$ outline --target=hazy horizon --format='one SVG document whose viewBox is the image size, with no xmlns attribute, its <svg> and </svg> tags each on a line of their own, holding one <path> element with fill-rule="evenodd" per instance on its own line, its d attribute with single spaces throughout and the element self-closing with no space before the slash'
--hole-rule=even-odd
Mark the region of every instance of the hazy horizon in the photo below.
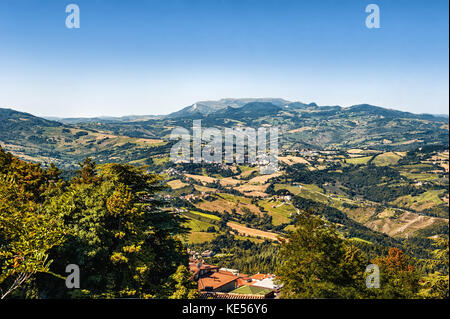
<svg viewBox="0 0 450 319">
<path fill-rule="evenodd" d="M 369 104 L 414 113 L 449 114 L 448 27 L 448 1 L 393 1 L 381 0 L 376 2 L 380 9 L 381 29 L 368 29 L 365 25 L 367 1 L 357 0 L 332 1 L 218 0 L 179 1 L 175 0 L 128 3 L 117 1 L 72 1 L 80 7 L 80 29 L 68 29 L 65 25 L 67 3 L 15 0 L 2 0 L 0 7 L 0 107 L 7 107 L 39 116 L 80 117 L 143 115 L 162 115 L 171 113 L 201 100 L 215 100 L 236 96 L 269 96 L 322 105 L 339 105 L 345 107 L 358 104 Z"/>
<path fill-rule="evenodd" d="M 337 104 L 323 105 L 319 104 L 314 101 L 307 102 L 302 100 L 288 100 L 282 97 L 257 97 L 259 98 L 251 97 L 243 97 L 235 98 L 225 97 L 215 100 L 199 100 L 187 105 L 182 106 L 175 110 L 174 112 L 178 111 L 186 107 L 188 107 L 196 103 L 218 101 L 225 99 L 231 99 L 235 100 L 244 99 L 253 99 L 257 100 L 261 99 L 281 99 L 285 100 L 289 102 L 301 102 L 307 104 L 311 103 L 315 103 L 319 106 L 339 106 L 343 108 L 347 108 L 352 106 L 365 104 L 392 110 L 407 112 L 418 114 L 443 115 L 449 116 L 449 113 L 436 113 L 420 112 L 422 113 L 408 111 L 390 107 L 380 105 L 376 105 L 369 103 L 361 103 L 350 105 L 345 106 Z M 57 116 L 50 114 L 38 114 L 30 112 L 16 108 L 8 106 L 1 106 L 0 104 L 0 108 L 7 108 L 22 112 L 31 114 L 35 116 L 46 118 L 56 118 L 60 119 L 77 118 L 106 118 L 110 117 L 117 118 L 123 117 L 142 116 L 163 116 L 168 115 L 173 112 L 161 114 L 153 114 L 149 113 L 145 114 L 132 114 L 134 113 L 119 115 L 101 114 L 90 116 L 80 116 L 76 115 L 70 116 Z"/>
</svg>

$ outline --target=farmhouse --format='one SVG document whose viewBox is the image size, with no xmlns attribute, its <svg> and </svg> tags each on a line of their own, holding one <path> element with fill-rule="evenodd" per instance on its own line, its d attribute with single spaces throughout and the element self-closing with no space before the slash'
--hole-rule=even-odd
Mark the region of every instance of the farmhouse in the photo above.
<svg viewBox="0 0 450 319">
<path fill-rule="evenodd" d="M 237 276 L 233 275 L 229 273 L 220 271 L 215 272 L 211 273 L 207 276 L 199 278 L 198 283 L 198 287 L 200 291 L 211 292 L 229 292 L 237 288 Z"/>
<path fill-rule="evenodd" d="M 193 273 L 193 277 L 196 282 L 200 278 L 204 276 L 208 276 L 210 274 L 219 270 L 219 267 L 217 266 L 210 265 L 195 261 L 196 262 L 190 261 L 189 266 L 191 273 Z"/>
<path fill-rule="evenodd" d="M 253 299 L 274 298 L 276 292 L 281 288 L 274 283 L 275 276 L 270 274 L 257 274 L 253 276 L 249 276 L 244 274 L 239 274 L 239 271 L 235 269 L 221 268 L 212 265 L 206 264 L 191 258 L 189 266 L 192 275 L 192 279 L 197 282 L 200 293 L 203 298 L 226 299 Z"/>
</svg>

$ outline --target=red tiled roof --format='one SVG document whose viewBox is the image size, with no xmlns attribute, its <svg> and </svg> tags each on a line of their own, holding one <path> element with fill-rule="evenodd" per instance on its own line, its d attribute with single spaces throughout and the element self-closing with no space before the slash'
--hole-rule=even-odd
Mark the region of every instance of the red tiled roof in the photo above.
<svg viewBox="0 0 450 319">
<path fill-rule="evenodd" d="M 271 276 L 267 274 L 256 274 L 249 277 L 255 280 L 261 280 L 267 278 L 268 278 Z"/>
<path fill-rule="evenodd" d="M 205 290 L 206 287 L 211 287 L 211 289 L 216 289 L 220 287 L 238 279 L 238 277 L 221 271 L 218 271 L 213 273 L 206 277 L 199 278 L 198 283 L 198 289 L 201 290 Z"/>
<path fill-rule="evenodd" d="M 237 283 L 239 287 L 245 285 L 252 285 L 255 283 L 249 278 L 238 278 L 238 279 Z"/>
<path fill-rule="evenodd" d="M 236 276 L 237 277 L 236 275 L 235 275 L 231 272 L 223 270 L 220 270 L 220 273 L 228 275 Z"/>
</svg>

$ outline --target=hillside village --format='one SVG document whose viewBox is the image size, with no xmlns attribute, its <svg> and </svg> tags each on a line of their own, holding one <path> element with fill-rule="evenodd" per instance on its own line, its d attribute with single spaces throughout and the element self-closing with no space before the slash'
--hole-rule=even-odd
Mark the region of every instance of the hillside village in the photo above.
<svg viewBox="0 0 450 319">
<path fill-rule="evenodd" d="M 192 274 L 192 280 L 196 281 L 201 298 L 208 299 L 272 299 L 278 297 L 282 286 L 277 283 L 275 274 L 263 274 L 259 273 L 252 275 L 244 274 L 235 269 L 222 268 L 218 266 L 212 265 L 205 263 L 203 259 L 198 259 L 198 254 L 194 251 L 190 251 L 189 269 Z M 201 256 L 210 256 L 214 254 L 209 251 L 204 251 Z"/>
</svg>

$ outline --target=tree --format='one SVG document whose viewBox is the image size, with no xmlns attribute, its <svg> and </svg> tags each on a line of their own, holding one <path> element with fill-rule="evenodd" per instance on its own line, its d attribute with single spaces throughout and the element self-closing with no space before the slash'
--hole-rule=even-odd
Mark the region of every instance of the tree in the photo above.
<svg viewBox="0 0 450 319">
<path fill-rule="evenodd" d="M 88 184 L 92 183 L 96 181 L 96 163 L 89 157 L 85 159 L 83 163 L 79 163 L 80 169 L 76 171 L 78 177 L 74 179 L 74 182 L 76 182 Z"/>
<path fill-rule="evenodd" d="M 42 169 L 39 164 L 27 163 L 0 149 L 0 297 L 22 296 L 27 297 L 32 296 L 46 298 L 95 297 L 127 297 L 148 298 L 157 297 L 166 298 L 177 292 L 181 294 L 186 275 L 182 269 L 174 276 L 179 266 L 188 264 L 188 256 L 179 238 L 189 230 L 182 226 L 186 219 L 171 211 L 159 197 L 158 192 L 164 188 L 162 176 L 147 172 L 145 167 L 138 168 L 131 165 L 108 164 L 98 167 L 91 159 L 86 159 L 73 179 L 67 183 L 59 178 L 61 171 L 52 163 L 47 169 Z M 77 264 L 80 268 L 82 289 L 70 290 L 65 287 L 63 275 L 68 264 Z M 186 290 L 189 296 L 193 296 L 189 284 Z"/>
<path fill-rule="evenodd" d="M 295 230 L 291 233 L 287 239 L 283 240 L 278 259 L 282 262 L 277 271 L 280 280 L 283 285 L 282 298 L 355 298 L 361 296 L 364 289 L 363 276 L 364 263 L 359 251 L 354 247 L 346 245 L 336 232 L 334 226 L 315 216 L 308 213 L 299 215 Z"/>
<path fill-rule="evenodd" d="M 76 177 L 59 197 L 54 198 L 48 206 L 49 211 L 55 211 L 71 231 L 70 235 L 64 245 L 53 250 L 52 256 L 56 261 L 54 267 L 56 271 L 64 271 L 66 264 L 76 264 L 80 267 L 82 292 L 87 297 L 115 298 L 122 297 L 150 298 L 155 297 L 166 297 L 169 292 L 163 288 L 171 275 L 176 271 L 178 266 L 188 262 L 188 256 L 177 236 L 186 233 L 187 229 L 180 225 L 185 221 L 182 217 L 163 207 L 163 202 L 158 199 L 157 192 L 163 188 L 161 176 L 146 172 L 144 167 L 139 168 L 125 164 L 106 164 L 98 167 L 91 161 L 85 161 Z M 71 293 L 56 282 L 51 286 L 47 280 L 42 280 L 40 286 L 49 295 L 57 297 L 71 297 Z"/>
<path fill-rule="evenodd" d="M 170 277 L 170 281 L 172 281 L 174 289 L 173 293 L 169 297 L 169 299 L 194 299 L 199 297 L 199 293 L 196 282 L 192 280 L 192 275 L 189 271 L 186 266 L 180 265 L 175 273 Z"/>
<path fill-rule="evenodd" d="M 428 274 L 420 280 L 420 286 L 419 296 L 423 298 L 438 299 L 442 299 L 449 298 L 449 243 L 448 239 L 445 240 L 441 239 L 434 244 L 437 246 L 444 246 L 441 248 L 437 249 L 432 252 L 434 258 L 433 262 L 433 266 L 439 268 L 439 271 Z"/>
<path fill-rule="evenodd" d="M 54 188 L 58 181 L 59 171 L 52 165 L 47 172 L 38 165 L 24 162 L 6 153 L 0 147 L 0 298 L 4 298 L 16 292 L 16 290 L 32 280 L 37 273 L 51 273 L 50 268 L 52 261 L 49 257 L 50 249 L 62 243 L 66 233 L 61 220 L 54 215 L 47 212 L 43 209 L 45 198 Z"/>
<path fill-rule="evenodd" d="M 380 272 L 380 288 L 371 290 L 374 297 L 390 299 L 409 299 L 417 297 L 417 295 L 419 288 L 419 281 L 420 275 L 416 268 L 412 264 L 412 260 L 402 252 L 404 251 L 397 248 L 390 248 L 387 255 L 383 257 L 378 257 L 374 259 L 372 263 L 378 265 Z"/>
</svg>

